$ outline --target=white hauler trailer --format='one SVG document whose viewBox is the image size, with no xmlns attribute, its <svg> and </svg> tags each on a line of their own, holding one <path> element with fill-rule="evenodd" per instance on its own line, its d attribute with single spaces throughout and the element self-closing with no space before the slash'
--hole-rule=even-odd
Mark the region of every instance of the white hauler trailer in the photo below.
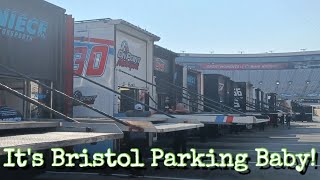
<svg viewBox="0 0 320 180">
<path fill-rule="evenodd" d="M 124 96 L 128 96 L 137 101 L 148 105 L 155 108 L 154 100 L 156 96 L 156 90 L 153 86 L 126 75 L 117 70 L 121 70 L 139 77 L 149 82 L 154 82 L 153 69 L 153 50 L 154 42 L 159 40 L 159 37 L 130 23 L 123 20 L 101 19 L 93 20 L 79 21 L 75 23 L 74 37 L 74 73 L 87 78 L 87 80 L 79 76 L 74 75 L 74 96 L 83 102 L 111 115 L 116 116 L 129 110 L 133 110 L 135 103 Z M 185 121 L 182 119 L 171 120 L 171 118 L 163 120 L 163 118 L 154 119 L 148 118 L 133 118 L 117 117 L 121 120 L 142 128 L 144 133 L 149 133 L 149 143 L 156 133 L 174 132 L 202 127 L 204 125 L 196 121 Z M 73 108 L 73 116 L 81 122 L 83 118 L 89 118 L 97 122 L 104 122 L 109 121 L 104 116 L 93 111 L 84 108 L 75 104 Z M 122 94 L 121 96 L 105 88 L 97 87 L 97 83 L 102 86 L 109 88 Z M 126 131 L 131 131 L 133 129 L 120 125 L 121 130 Z"/>
<path fill-rule="evenodd" d="M 149 93 L 152 97 L 155 96 L 155 89 L 145 83 L 136 80 L 116 71 L 116 69 L 120 69 L 129 73 L 134 74 L 148 81 L 153 82 L 153 47 L 154 41 L 158 41 L 160 38 L 144 30 L 125 21 L 121 20 L 102 19 L 100 20 L 80 21 L 75 23 L 75 44 L 74 69 L 77 74 L 83 75 L 97 82 L 106 86 L 122 92 L 132 91 L 142 103 L 145 99 L 144 93 Z M 100 88 L 96 88 L 93 84 L 75 76 L 74 83 L 74 89 L 75 95 L 77 95 L 90 104 L 109 114 L 117 114 L 121 108 L 119 98 L 112 93 Z M 74 117 L 102 117 L 101 115 L 89 110 L 84 110 L 82 107 L 74 107 Z M 150 102 L 151 107 L 153 102 Z"/>
</svg>

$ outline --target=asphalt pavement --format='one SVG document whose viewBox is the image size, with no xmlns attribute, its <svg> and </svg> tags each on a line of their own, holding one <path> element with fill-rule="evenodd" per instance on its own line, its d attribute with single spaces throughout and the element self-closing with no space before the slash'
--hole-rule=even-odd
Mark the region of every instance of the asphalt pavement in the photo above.
<svg viewBox="0 0 320 180">
<path fill-rule="evenodd" d="M 252 130 L 238 133 L 239 134 L 226 134 L 218 138 L 211 139 L 204 143 L 200 143 L 198 139 L 191 139 L 188 144 L 188 148 L 194 148 L 199 152 L 207 152 L 210 148 L 214 149 L 216 153 L 230 153 L 235 155 L 238 153 L 248 153 L 250 160 L 248 164 L 250 170 L 244 173 L 240 173 L 231 168 L 213 168 L 209 169 L 193 168 L 192 167 L 181 169 L 174 169 L 165 167 L 161 167 L 157 169 L 150 167 L 143 171 L 143 176 L 132 177 L 129 170 L 119 170 L 107 175 L 103 173 L 103 170 L 95 172 L 47 172 L 35 178 L 36 180 L 71 179 L 79 180 L 86 179 L 94 180 L 111 179 L 143 179 L 147 180 L 156 179 L 190 180 L 207 179 L 222 179 L 229 180 L 237 178 L 238 179 L 252 180 L 273 179 L 291 179 L 289 180 L 301 179 L 305 180 L 310 179 L 314 180 L 320 178 L 320 169 L 319 165 L 313 166 L 309 166 L 304 173 L 299 173 L 293 168 L 273 168 L 275 167 L 264 168 L 256 167 L 257 159 L 257 153 L 254 148 L 260 148 L 262 147 L 268 149 L 270 153 L 276 152 L 283 156 L 282 148 L 287 148 L 288 152 L 296 154 L 294 153 L 310 152 L 311 148 L 316 148 L 319 153 L 320 149 L 320 122 L 292 122 L 290 130 L 285 126 L 280 126 L 276 128 L 270 127 L 267 128 L 263 131 Z"/>
</svg>

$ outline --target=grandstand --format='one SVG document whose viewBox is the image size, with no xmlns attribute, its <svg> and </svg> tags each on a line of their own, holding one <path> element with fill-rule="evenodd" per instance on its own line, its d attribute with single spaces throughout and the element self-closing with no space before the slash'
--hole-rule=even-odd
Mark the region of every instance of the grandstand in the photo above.
<svg viewBox="0 0 320 180">
<path fill-rule="evenodd" d="M 262 89 L 265 92 L 276 92 L 281 99 L 299 99 L 303 98 L 316 99 L 320 99 L 320 51 L 306 51 L 304 52 L 282 53 L 248 54 L 181 54 L 176 60 L 177 63 L 200 71 L 206 74 L 221 74 L 229 77 L 236 82 L 248 82 L 253 83 L 254 87 Z"/>
</svg>

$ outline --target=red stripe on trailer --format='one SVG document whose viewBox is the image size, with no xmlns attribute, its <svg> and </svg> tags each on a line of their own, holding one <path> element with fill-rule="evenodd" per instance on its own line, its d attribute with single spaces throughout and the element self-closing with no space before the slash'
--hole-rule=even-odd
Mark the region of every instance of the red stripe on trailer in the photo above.
<svg viewBox="0 0 320 180">
<path fill-rule="evenodd" d="M 73 95 L 73 63 L 74 45 L 73 47 L 74 39 L 73 41 L 74 35 L 74 20 L 70 14 L 66 18 L 66 51 L 64 69 L 64 75 L 65 83 L 64 81 L 65 94 L 66 94 L 72 97 Z M 64 109 L 64 114 L 68 116 L 72 117 L 72 103 L 73 103 L 71 99 L 65 98 Z"/>
<path fill-rule="evenodd" d="M 232 116 L 227 116 L 226 123 L 232 123 L 233 122 L 233 118 L 235 117 Z"/>
<path fill-rule="evenodd" d="M 102 44 L 113 45 L 115 44 L 114 41 L 110 40 L 100 39 L 95 38 L 79 37 L 74 37 L 74 40 L 81 41 L 91 42 L 96 43 Z"/>
</svg>

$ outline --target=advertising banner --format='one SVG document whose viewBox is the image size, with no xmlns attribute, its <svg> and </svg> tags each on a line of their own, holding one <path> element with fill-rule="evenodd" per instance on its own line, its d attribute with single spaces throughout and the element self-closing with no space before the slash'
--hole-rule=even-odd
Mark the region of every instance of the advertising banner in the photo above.
<svg viewBox="0 0 320 180">
<path fill-rule="evenodd" d="M 170 72 L 169 67 L 170 67 L 169 62 L 168 60 L 163 59 L 156 57 L 154 59 L 154 70 L 157 71 L 165 73 L 169 73 Z"/>
<path fill-rule="evenodd" d="M 0 106 L 0 122 L 3 121 L 19 121 L 23 120 L 23 115 L 19 112 L 14 109 L 11 108 L 7 106 Z"/>
<path fill-rule="evenodd" d="M 303 69 L 320 68 L 320 61 L 302 61 L 300 62 L 275 62 L 269 63 L 263 62 L 265 63 L 231 63 L 205 63 L 201 62 L 197 63 L 196 62 L 192 63 L 180 63 L 190 68 L 198 70 L 271 70 L 292 69 Z"/>
<path fill-rule="evenodd" d="M 65 10 L 52 5 L 44 1 L 32 0 L 25 1 L 15 0 L 1 0 L 0 11 L 0 63 L 12 67 L 18 71 L 25 74 L 30 75 L 35 78 L 55 81 L 59 73 L 58 69 L 64 60 L 64 52 L 63 50 L 65 42 L 63 36 L 65 32 Z M 1 74 L 10 74 L 12 73 L 2 71 Z"/>
<path fill-rule="evenodd" d="M 128 73 L 136 76 L 142 79 L 147 80 L 147 46 L 146 42 L 125 33 L 118 31 L 116 33 L 117 37 L 116 44 L 116 48 L 117 48 L 115 53 L 116 57 L 116 69 L 119 69 Z M 146 88 L 146 83 L 129 76 L 123 73 L 116 71 L 116 79 L 118 87 L 124 87 L 144 89 Z"/>
<path fill-rule="evenodd" d="M 89 41 L 75 41 L 74 46 L 74 72 L 81 75 L 91 79 L 103 85 L 108 87 L 113 88 L 114 83 L 113 79 L 114 73 L 114 46 L 111 40 L 94 39 L 90 39 Z M 75 76 L 74 79 L 74 97 L 79 100 L 83 102 L 107 113 L 111 115 L 113 114 L 113 103 L 114 99 L 113 94 L 109 91 L 99 87 L 79 77 Z M 103 116 L 91 110 L 80 105 L 81 104 L 73 103 L 74 108 L 73 109 L 74 117 L 103 117 Z"/>
<path fill-rule="evenodd" d="M 288 68 L 288 63 L 211 63 L 207 64 L 201 64 L 200 66 L 201 68 L 206 70 L 210 69 L 219 70 L 241 70 L 260 69 L 283 69 Z"/>
</svg>

